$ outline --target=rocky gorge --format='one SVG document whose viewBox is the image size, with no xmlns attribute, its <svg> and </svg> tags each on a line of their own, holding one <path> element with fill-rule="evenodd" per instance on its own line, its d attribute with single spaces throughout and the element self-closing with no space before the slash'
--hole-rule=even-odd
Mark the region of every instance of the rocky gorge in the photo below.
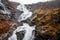
<svg viewBox="0 0 60 40">
<path fill-rule="evenodd" d="M 59 7 L 60 1 L 55 1 L 45 2 L 41 2 L 34 4 L 23 4 L 25 5 L 16 2 L 2 1 L 0 3 L 0 40 L 59 40 L 60 38 L 60 5 Z"/>
</svg>

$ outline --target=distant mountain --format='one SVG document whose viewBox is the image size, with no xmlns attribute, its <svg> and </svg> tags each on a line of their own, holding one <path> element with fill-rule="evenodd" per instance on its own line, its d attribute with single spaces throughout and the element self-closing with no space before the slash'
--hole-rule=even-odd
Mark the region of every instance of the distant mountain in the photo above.
<svg viewBox="0 0 60 40">
<path fill-rule="evenodd" d="M 46 2 L 40 2 L 36 4 L 32 4 L 26 5 L 28 9 L 30 9 L 32 11 L 39 8 L 60 8 L 60 1 L 58 0 L 54 1 Z"/>
</svg>

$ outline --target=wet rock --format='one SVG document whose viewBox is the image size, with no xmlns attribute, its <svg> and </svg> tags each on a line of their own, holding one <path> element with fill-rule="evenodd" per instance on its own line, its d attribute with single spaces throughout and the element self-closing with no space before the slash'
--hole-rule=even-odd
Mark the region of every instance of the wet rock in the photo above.
<svg viewBox="0 0 60 40">
<path fill-rule="evenodd" d="M 24 12 L 22 11 L 18 10 L 14 13 L 13 17 L 14 15 L 15 20 L 18 20 L 19 16 Z"/>
<path fill-rule="evenodd" d="M 16 33 L 17 37 L 17 40 L 23 40 L 25 32 L 26 31 L 20 31 L 22 32 L 18 32 Z"/>
</svg>

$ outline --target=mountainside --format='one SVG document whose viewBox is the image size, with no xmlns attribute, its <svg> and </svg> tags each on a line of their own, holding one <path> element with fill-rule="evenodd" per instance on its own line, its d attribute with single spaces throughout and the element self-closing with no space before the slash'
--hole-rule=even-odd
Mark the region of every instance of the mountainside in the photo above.
<svg viewBox="0 0 60 40">
<path fill-rule="evenodd" d="M 60 1 L 58 0 L 54 1 L 44 2 L 40 2 L 35 4 L 27 4 L 29 5 L 25 4 L 21 4 L 13 2 L 5 2 L 5 0 L 3 4 L 1 1 L 0 6 L 0 40 L 59 40 L 60 38 Z"/>
<path fill-rule="evenodd" d="M 30 9 L 32 11 L 36 10 L 34 9 L 45 8 L 60 8 L 60 1 L 58 0 L 57 1 L 53 1 L 47 2 L 39 2 L 39 3 L 26 5 L 28 9 Z"/>
</svg>

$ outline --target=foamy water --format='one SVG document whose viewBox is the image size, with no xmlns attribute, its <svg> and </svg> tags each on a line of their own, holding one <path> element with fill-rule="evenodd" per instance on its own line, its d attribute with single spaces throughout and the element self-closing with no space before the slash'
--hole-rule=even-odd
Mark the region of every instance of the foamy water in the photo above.
<svg viewBox="0 0 60 40">
<path fill-rule="evenodd" d="M 18 20 L 19 22 L 23 20 L 27 20 L 26 19 L 31 17 L 33 13 L 28 10 L 27 9 L 25 6 L 26 5 L 20 5 L 16 8 L 19 10 L 20 10 L 24 12 L 19 16 Z"/>
<path fill-rule="evenodd" d="M 34 37 L 33 31 L 35 30 L 35 26 L 29 26 L 29 24 L 25 23 L 22 24 L 24 25 L 17 27 L 17 28 L 13 33 L 11 37 L 8 38 L 8 40 L 17 40 L 17 36 L 16 33 L 22 31 L 26 30 L 25 31 L 25 34 L 23 40 L 32 40 Z"/>
</svg>

